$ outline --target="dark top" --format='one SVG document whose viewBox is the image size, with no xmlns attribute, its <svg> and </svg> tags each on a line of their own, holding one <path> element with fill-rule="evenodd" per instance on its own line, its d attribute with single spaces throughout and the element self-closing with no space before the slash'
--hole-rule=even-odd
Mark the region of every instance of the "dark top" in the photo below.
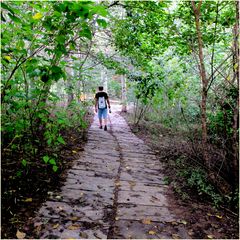
<svg viewBox="0 0 240 240">
<path fill-rule="evenodd" d="M 97 92 L 95 96 L 96 99 L 98 100 L 99 97 L 104 97 L 106 101 L 108 98 L 108 94 L 106 92 L 102 91 L 101 92 Z M 106 107 L 107 109 L 107 105 L 106 103 Z"/>
</svg>

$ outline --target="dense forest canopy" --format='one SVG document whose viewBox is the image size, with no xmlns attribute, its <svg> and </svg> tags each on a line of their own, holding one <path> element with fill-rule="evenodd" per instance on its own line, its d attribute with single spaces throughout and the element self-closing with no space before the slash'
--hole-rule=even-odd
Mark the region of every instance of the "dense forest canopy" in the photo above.
<svg viewBox="0 0 240 240">
<path fill-rule="evenodd" d="M 211 194 L 216 204 L 223 199 L 228 199 L 232 206 L 236 207 L 238 191 L 238 182 L 239 158 L 238 154 L 239 116 L 239 1 L 191 1 L 95 1 L 7 1 L 1 2 L 1 49 L 2 57 L 1 63 L 2 143 L 2 168 L 10 170 L 15 179 L 47 169 L 51 169 L 50 174 L 57 174 L 63 166 L 58 150 L 65 145 L 67 140 L 63 136 L 63 131 L 72 128 L 82 131 L 86 126 L 86 115 L 93 103 L 94 92 L 99 84 L 104 85 L 112 98 L 121 99 L 122 104 L 133 104 L 135 124 L 148 120 L 178 131 L 186 131 L 195 151 L 197 160 L 194 167 L 204 169 L 207 178 L 218 190 L 218 195 L 213 195 L 210 189 L 200 189 Z"/>
<path fill-rule="evenodd" d="M 238 129 L 238 84 L 239 80 L 238 47 L 238 21 L 239 7 L 237 2 L 231 1 L 184 1 L 176 3 L 166 1 L 148 2 L 121 2 L 125 12 L 124 19 L 116 19 L 116 27 L 112 29 L 116 47 L 126 56 L 130 57 L 134 66 L 139 71 L 136 75 L 130 73 L 129 80 L 135 83 L 135 95 L 141 104 L 139 118 L 143 117 L 143 113 L 148 108 L 147 112 L 161 121 L 167 121 L 171 124 L 183 117 L 190 123 L 201 121 L 202 147 L 202 157 L 204 161 L 204 165 L 211 169 L 216 167 L 216 161 L 209 156 L 209 142 L 222 145 L 225 150 L 225 162 L 230 175 L 228 179 L 234 186 L 238 179 L 237 141 Z"/>
</svg>

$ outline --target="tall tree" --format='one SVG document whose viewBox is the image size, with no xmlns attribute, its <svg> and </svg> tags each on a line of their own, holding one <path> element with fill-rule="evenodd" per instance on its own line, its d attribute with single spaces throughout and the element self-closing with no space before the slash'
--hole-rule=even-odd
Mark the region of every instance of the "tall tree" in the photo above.
<svg viewBox="0 0 240 240">
<path fill-rule="evenodd" d="M 202 0 L 198 1 L 198 5 L 196 5 L 196 1 L 191 0 L 191 4 L 192 2 L 192 7 L 194 12 L 195 20 L 197 34 L 198 44 L 198 55 L 200 64 L 199 65 L 198 64 L 202 83 L 202 89 L 201 112 L 202 132 L 203 155 L 205 161 L 208 167 L 211 164 L 208 162 L 207 147 L 207 118 L 206 111 L 207 97 L 208 81 L 206 73 L 204 56 L 203 51 L 203 41 L 202 37 L 200 20 L 201 14 L 201 10 Z"/>
</svg>

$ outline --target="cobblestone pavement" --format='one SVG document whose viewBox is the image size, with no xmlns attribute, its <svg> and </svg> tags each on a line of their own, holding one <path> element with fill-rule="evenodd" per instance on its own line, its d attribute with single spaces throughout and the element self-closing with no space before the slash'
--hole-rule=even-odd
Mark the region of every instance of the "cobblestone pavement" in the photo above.
<svg viewBox="0 0 240 240">
<path fill-rule="evenodd" d="M 88 137 L 88 141 L 83 152 L 79 153 L 79 159 L 75 161 L 74 166 L 68 171 L 66 181 L 62 187 L 60 192 L 53 193 L 46 202 L 42 205 L 35 218 L 35 227 L 40 239 L 52 239 L 56 238 L 67 239 L 79 239 L 83 238 L 98 239 L 108 238 L 115 239 L 119 238 L 123 239 L 162 238 L 166 239 L 173 238 L 174 234 L 179 238 L 189 238 L 183 226 L 172 228 L 172 223 L 180 221 L 168 210 L 168 202 L 166 198 L 165 193 L 167 186 L 163 184 L 163 176 L 160 172 L 162 167 L 149 147 L 145 145 L 143 141 L 136 137 L 131 131 L 124 119 L 114 111 L 110 116 L 109 131 L 104 131 L 98 128 L 98 120 L 95 115 L 94 121 L 89 130 Z"/>
</svg>

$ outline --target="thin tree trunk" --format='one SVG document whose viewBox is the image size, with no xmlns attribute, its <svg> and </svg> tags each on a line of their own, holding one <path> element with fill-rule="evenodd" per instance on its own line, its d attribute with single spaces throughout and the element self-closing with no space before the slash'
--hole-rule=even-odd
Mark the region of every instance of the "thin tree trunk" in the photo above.
<svg viewBox="0 0 240 240">
<path fill-rule="evenodd" d="M 198 2 L 198 6 L 195 5 L 195 1 L 191 1 L 194 13 L 195 19 L 195 23 L 197 32 L 198 42 L 198 55 L 200 64 L 199 67 L 202 84 L 202 89 L 201 112 L 202 132 L 202 136 L 203 156 L 204 160 L 208 167 L 210 164 L 207 153 L 207 123 L 206 125 L 207 119 L 206 111 L 207 97 L 207 92 L 208 80 L 206 74 L 205 66 L 204 61 L 203 47 L 203 43 L 201 31 L 200 26 L 200 17 L 201 13 L 200 8 L 202 4 L 202 0 Z"/>
<path fill-rule="evenodd" d="M 239 95 L 238 93 L 233 118 L 233 134 L 232 138 L 233 158 L 233 163 L 232 163 L 234 179 L 234 190 L 235 190 L 238 184 L 239 178 L 238 180 L 239 167 L 239 163 L 238 158 L 239 160 L 238 151 L 238 137 L 239 117 L 238 111 L 239 109 Z M 234 75 L 236 80 L 238 91 L 239 89 L 239 46 L 238 42 L 239 38 L 239 5 L 240 5 L 239 1 L 236 1 L 236 25 L 235 23 L 233 34 L 234 32 L 233 38 L 234 36 L 233 45 L 233 50 L 234 54 L 233 61 L 233 67 Z"/>
<path fill-rule="evenodd" d="M 67 82 L 68 90 L 68 105 L 71 104 L 72 100 L 73 102 L 74 96 L 73 91 L 72 80 L 69 75 Z"/>
<path fill-rule="evenodd" d="M 136 103 L 134 109 L 134 124 L 136 124 L 137 113 L 138 107 L 138 101 L 140 100 L 136 99 Z"/>
<path fill-rule="evenodd" d="M 126 80 L 124 75 L 121 75 L 121 79 L 122 91 L 122 109 L 121 111 L 123 112 L 127 112 L 127 103 L 126 88 Z"/>
<path fill-rule="evenodd" d="M 71 103 L 74 99 L 74 90 L 73 92 L 74 87 L 73 83 L 74 73 L 73 69 L 69 67 L 66 68 L 67 76 L 67 96 L 68 94 L 67 101 L 68 99 L 67 104 L 70 105 Z M 67 56 L 65 58 L 67 61 Z"/>
</svg>

